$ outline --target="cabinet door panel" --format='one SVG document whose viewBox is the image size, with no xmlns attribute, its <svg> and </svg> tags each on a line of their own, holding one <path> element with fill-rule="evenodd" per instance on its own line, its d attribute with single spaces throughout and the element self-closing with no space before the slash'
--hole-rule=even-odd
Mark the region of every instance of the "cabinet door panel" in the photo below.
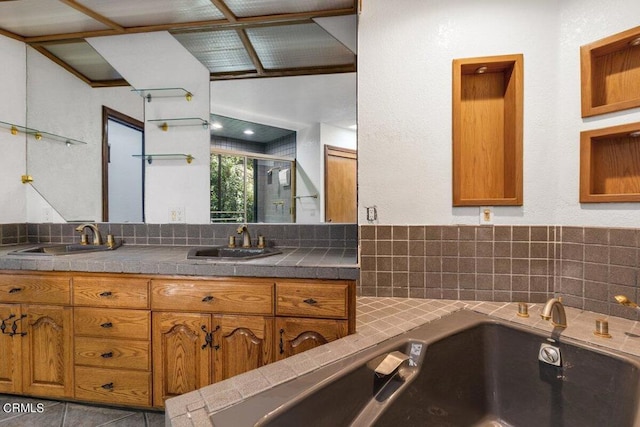
<svg viewBox="0 0 640 427">
<path fill-rule="evenodd" d="M 348 322 L 344 320 L 318 319 L 290 318 L 276 318 L 276 336 L 278 341 L 276 353 L 276 360 L 280 360 L 300 353 L 348 335 Z"/>
<path fill-rule="evenodd" d="M 210 367 L 211 351 L 205 340 L 206 331 L 201 330 L 211 331 L 210 314 L 181 313 L 153 313 L 153 390 L 154 406 L 163 406 L 165 399 L 192 391 L 210 384 L 211 380 L 211 371 Z"/>
<path fill-rule="evenodd" d="M 23 379 L 24 391 L 30 394 L 53 397 L 69 397 L 73 396 L 72 369 L 73 342 L 72 337 L 72 309 L 68 307 L 29 305 L 23 306 L 27 324 L 27 334 L 23 339 Z"/>
<path fill-rule="evenodd" d="M 213 338 L 214 358 L 214 383 L 265 365 L 273 361 L 273 318 L 269 317 L 216 315 L 213 322 L 214 332 Z"/>
<path fill-rule="evenodd" d="M 27 324 L 23 321 L 18 321 L 21 317 L 20 305 L 16 305 L 0 304 L 0 320 L 5 327 L 0 336 L 0 393 L 17 393 L 22 391 L 21 358 L 22 339 L 19 335 L 15 336 L 11 336 L 13 323 L 17 325 L 22 324 L 19 328 L 18 325 L 16 331 L 18 334 Z"/>
</svg>

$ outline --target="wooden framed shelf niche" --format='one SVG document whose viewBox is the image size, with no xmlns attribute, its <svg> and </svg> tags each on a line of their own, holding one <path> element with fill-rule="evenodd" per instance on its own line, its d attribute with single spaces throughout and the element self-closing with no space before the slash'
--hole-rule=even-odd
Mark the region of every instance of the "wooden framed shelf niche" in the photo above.
<svg viewBox="0 0 640 427">
<path fill-rule="evenodd" d="M 523 205 L 522 155 L 523 135 L 523 54 L 457 59 L 453 62 L 453 206 Z"/>
<path fill-rule="evenodd" d="M 580 167 L 580 203 L 609 202 L 640 202 L 640 122 L 581 132 Z"/>
<path fill-rule="evenodd" d="M 632 108 L 640 107 L 640 26 L 639 26 L 581 47 L 581 95 L 582 117 L 588 117 Z"/>
</svg>

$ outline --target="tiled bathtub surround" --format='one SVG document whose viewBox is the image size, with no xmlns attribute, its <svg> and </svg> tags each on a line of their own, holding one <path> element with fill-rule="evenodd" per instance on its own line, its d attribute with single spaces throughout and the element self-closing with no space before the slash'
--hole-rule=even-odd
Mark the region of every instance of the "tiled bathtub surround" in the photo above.
<svg viewBox="0 0 640 427">
<path fill-rule="evenodd" d="M 463 300 L 542 302 L 555 293 L 562 295 L 567 306 L 638 320 L 638 311 L 618 305 L 612 296 L 623 293 L 636 302 L 640 296 L 640 229 L 546 226 L 398 226 L 364 225 L 360 227 L 361 265 L 360 295 L 369 296 L 458 299 Z"/>
<path fill-rule="evenodd" d="M 0 245 L 10 245 L 23 243 L 27 243 L 27 228 L 26 224 L 0 224 Z"/>
<path fill-rule="evenodd" d="M 224 245 L 228 244 L 228 237 L 232 235 L 237 236 L 236 230 L 239 224 L 131 224 L 105 223 L 99 225 L 102 234 L 112 233 L 116 238 L 123 238 L 126 244 L 135 245 L 164 245 L 181 246 Z M 249 228 L 252 239 L 257 242 L 257 236 L 261 234 L 265 236 L 267 243 L 282 247 L 312 247 L 357 248 L 357 225 L 353 224 L 262 224 L 249 224 Z M 80 242 L 80 234 L 74 230 L 78 224 L 27 224 L 28 241 L 32 243 L 41 243 L 45 242 L 58 243 L 75 241 Z"/>
</svg>

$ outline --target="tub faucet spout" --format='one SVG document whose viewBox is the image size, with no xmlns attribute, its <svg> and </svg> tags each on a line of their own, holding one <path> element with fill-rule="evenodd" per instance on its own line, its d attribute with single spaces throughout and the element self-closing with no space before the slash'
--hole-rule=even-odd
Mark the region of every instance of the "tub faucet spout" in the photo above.
<svg viewBox="0 0 640 427">
<path fill-rule="evenodd" d="M 245 248 L 251 247 L 251 239 L 247 225 L 243 225 L 239 227 L 238 226 L 237 233 L 242 235 L 243 239 L 242 247 Z"/>
<path fill-rule="evenodd" d="M 554 327 L 565 328 L 567 327 L 567 322 L 565 310 L 560 297 L 549 299 L 543 308 L 541 315 L 542 319 L 552 322 L 551 323 Z"/>
<path fill-rule="evenodd" d="M 403 362 L 409 359 L 409 356 L 399 351 L 393 351 L 385 356 L 385 358 L 378 365 L 375 369 L 375 374 L 380 378 L 391 375 L 393 373 L 401 366 Z"/>
</svg>

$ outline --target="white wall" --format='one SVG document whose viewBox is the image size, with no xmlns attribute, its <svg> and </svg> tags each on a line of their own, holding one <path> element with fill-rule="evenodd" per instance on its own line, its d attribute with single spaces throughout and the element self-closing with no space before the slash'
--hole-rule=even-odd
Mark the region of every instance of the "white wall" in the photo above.
<svg viewBox="0 0 640 427">
<path fill-rule="evenodd" d="M 364 3 L 359 22 L 358 86 L 359 222 L 366 223 L 364 207 L 377 205 L 379 224 L 479 224 L 479 209 L 474 207 L 452 208 L 451 102 L 452 59 L 518 53 L 524 53 L 524 205 L 520 207 L 495 207 L 494 224 L 542 224 L 638 226 L 638 205 L 632 204 L 581 205 L 578 201 L 579 131 L 640 120 L 639 110 L 583 121 L 580 117 L 579 46 L 638 25 L 640 3 L 632 0 L 608 1 L 584 0 L 542 0 L 536 1 L 488 0 L 480 2 L 473 0 L 405 0 L 399 3 L 380 0 L 369 0 Z"/>
<path fill-rule="evenodd" d="M 75 145 L 68 147 L 61 143 L 43 139 L 38 142 L 29 137 L 27 170 L 34 178 L 33 186 L 44 198 L 28 198 L 28 217 L 30 222 L 46 222 L 55 221 L 55 210 L 67 220 L 87 220 L 100 221 L 102 216 L 102 105 L 143 121 L 143 100 L 133 92 L 130 87 L 102 88 L 93 88 L 30 47 L 28 51 L 27 123 L 29 127 L 86 142 L 86 145 Z M 44 200 L 51 204 L 49 209 Z"/>
<path fill-rule="evenodd" d="M 155 32 L 146 34 L 137 34 L 96 38 L 89 41 L 133 87 L 138 89 L 159 88 L 182 88 L 194 94 L 190 103 L 184 98 L 153 98 L 151 102 L 145 102 L 145 150 L 147 154 L 190 154 L 195 158 L 190 165 L 184 160 L 156 160 L 145 168 L 145 221 L 152 223 L 182 222 L 193 223 L 209 223 L 209 176 L 210 172 L 209 145 L 209 127 L 195 126 L 171 127 L 165 132 L 148 120 L 183 118 L 197 118 L 209 120 L 209 71 L 167 32 Z"/>
<path fill-rule="evenodd" d="M 11 135 L 10 130 L 4 127 L 0 127 L 0 188 L 0 223 L 15 223 L 24 222 L 26 218 L 26 186 L 21 183 L 21 175 L 26 172 L 25 157 L 25 138 L 22 134 L 18 136 Z M 26 77 L 25 66 L 25 47 L 23 43 L 0 35 L 0 56 L 2 60 L 2 66 L 0 66 L 0 121 L 24 126 L 25 122 Z"/>
</svg>

